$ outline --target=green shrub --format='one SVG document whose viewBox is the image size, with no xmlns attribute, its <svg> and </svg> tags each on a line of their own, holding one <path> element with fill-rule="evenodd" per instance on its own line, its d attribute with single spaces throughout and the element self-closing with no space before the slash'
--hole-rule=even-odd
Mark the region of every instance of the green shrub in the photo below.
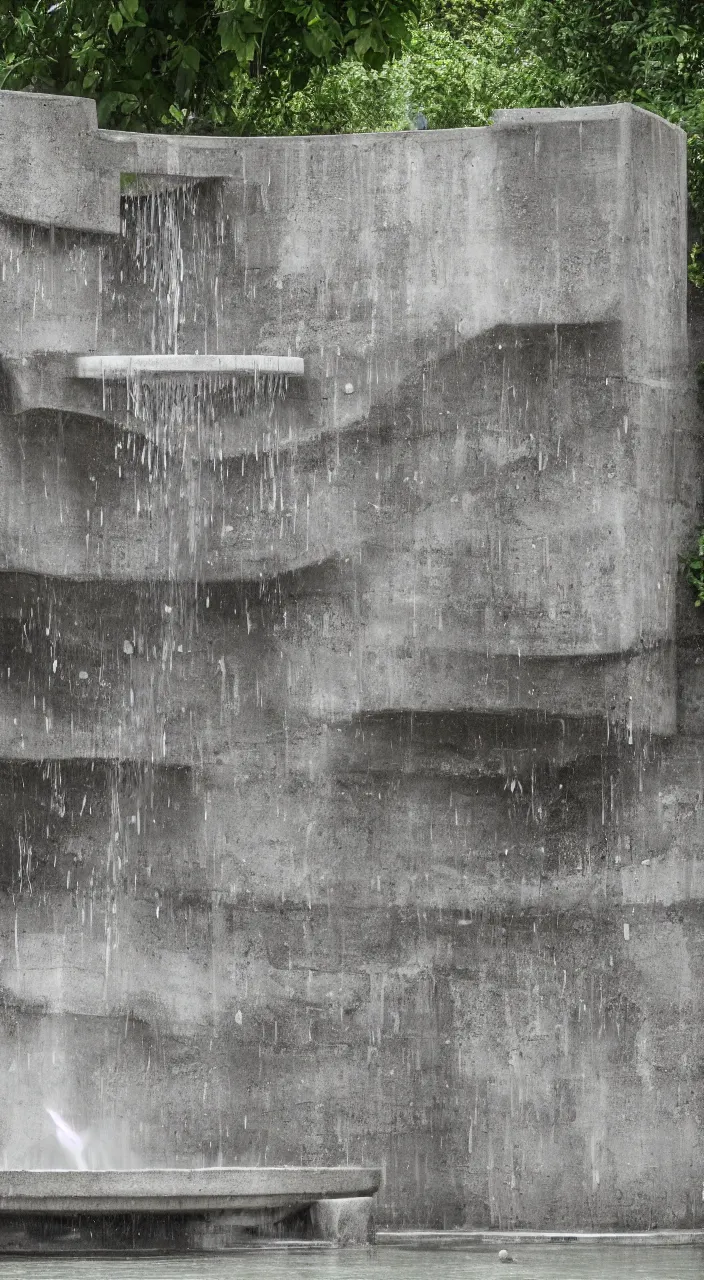
<svg viewBox="0 0 704 1280">
<path fill-rule="evenodd" d="M 695 607 L 700 607 L 704 601 L 704 529 L 700 529 L 696 548 L 688 557 L 680 557 L 686 580 L 695 592 Z"/>
</svg>

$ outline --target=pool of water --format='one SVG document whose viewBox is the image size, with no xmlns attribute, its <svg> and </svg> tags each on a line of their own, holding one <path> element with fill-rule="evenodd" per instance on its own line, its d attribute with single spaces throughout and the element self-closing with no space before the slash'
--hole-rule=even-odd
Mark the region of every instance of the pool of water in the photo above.
<svg viewBox="0 0 704 1280">
<path fill-rule="evenodd" d="M 406 1249 L 390 1246 L 365 1249 L 277 1248 L 248 1249 L 225 1256 L 186 1256 L 170 1258 L 0 1258 L 0 1280 L 240 1280 L 405 1280 L 628 1280 L 701 1280 L 704 1275 L 704 1249 L 696 1246 L 648 1247 L 610 1245 L 586 1246 L 576 1245 L 512 1245 L 513 1265 L 499 1262 L 495 1248 L 474 1247 L 463 1250 Z"/>
</svg>

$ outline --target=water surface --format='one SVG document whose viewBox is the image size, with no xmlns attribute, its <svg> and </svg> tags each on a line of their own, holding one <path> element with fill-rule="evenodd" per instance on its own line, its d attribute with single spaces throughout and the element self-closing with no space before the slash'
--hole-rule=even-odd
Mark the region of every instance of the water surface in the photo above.
<svg viewBox="0 0 704 1280">
<path fill-rule="evenodd" d="M 464 1280 L 626 1280 L 701 1280 L 704 1275 L 704 1249 L 696 1246 L 647 1246 L 517 1245 L 510 1248 L 515 1260 L 513 1265 L 499 1263 L 496 1248 L 486 1246 L 463 1249 L 407 1249 L 388 1246 L 365 1249 L 309 1248 L 261 1248 L 244 1250 L 228 1255 L 137 1258 L 0 1258 L 0 1280 Z"/>
</svg>

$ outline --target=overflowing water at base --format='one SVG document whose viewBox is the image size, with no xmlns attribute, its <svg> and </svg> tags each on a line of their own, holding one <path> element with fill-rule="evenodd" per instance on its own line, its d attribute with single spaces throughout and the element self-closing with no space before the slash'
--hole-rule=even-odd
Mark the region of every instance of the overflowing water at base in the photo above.
<svg viewBox="0 0 704 1280">
<path fill-rule="evenodd" d="M 631 1280 L 700 1280 L 704 1264 L 704 1249 L 692 1246 L 661 1248 L 611 1245 L 583 1246 L 528 1245 L 513 1249 L 515 1262 L 508 1268 L 498 1260 L 496 1248 L 486 1246 L 453 1251 L 383 1247 L 343 1250 L 318 1246 L 293 1248 L 262 1244 L 224 1256 L 211 1257 L 195 1256 L 170 1258 L 0 1259 L 0 1280 L 216 1280 L 229 1280 L 242 1277 L 253 1280 L 499 1280 L 508 1276 L 515 1280 Z"/>
</svg>

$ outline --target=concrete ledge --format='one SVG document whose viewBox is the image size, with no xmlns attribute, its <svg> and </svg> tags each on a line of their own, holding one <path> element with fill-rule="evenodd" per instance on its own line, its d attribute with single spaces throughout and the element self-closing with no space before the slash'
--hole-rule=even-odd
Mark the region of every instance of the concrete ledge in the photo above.
<svg viewBox="0 0 704 1280">
<path fill-rule="evenodd" d="M 210 355 L 148 355 L 89 355 L 76 357 L 73 372 L 77 378 L 109 380 L 144 375 L 181 376 L 237 373 L 256 374 L 276 374 L 292 376 L 304 376 L 304 362 L 302 358 L 267 355 L 218 354 Z"/>
<path fill-rule="evenodd" d="M 651 117 L 654 113 L 630 103 L 608 104 L 554 108 L 511 108 L 495 110 L 492 115 L 492 127 L 505 129 L 556 123 L 586 123 L 618 120 L 623 121 L 638 115 Z M 658 117 L 660 124 L 681 134 L 683 129 L 662 117 Z"/>
<path fill-rule="evenodd" d="M 355 1196 L 371 1196 L 379 1189 L 381 1170 L 346 1166 L 329 1168 L 281 1167 L 242 1167 L 195 1169 L 156 1169 L 117 1171 L 50 1171 L 0 1170 L 0 1214 L 86 1214 L 145 1213 L 178 1214 L 201 1213 L 216 1210 L 240 1210 L 249 1215 L 263 1210 L 278 1211 L 283 1215 L 322 1199 Z"/>
<path fill-rule="evenodd" d="M 704 1247 L 704 1228 L 688 1230 L 617 1231 L 606 1232 L 568 1231 L 537 1231 L 523 1230 L 511 1231 L 489 1230 L 379 1230 L 376 1234 L 376 1244 L 421 1248 L 464 1248 L 480 1245 L 491 1245 L 497 1248 L 514 1244 L 564 1244 L 638 1246 L 671 1246 L 696 1245 Z"/>
</svg>

